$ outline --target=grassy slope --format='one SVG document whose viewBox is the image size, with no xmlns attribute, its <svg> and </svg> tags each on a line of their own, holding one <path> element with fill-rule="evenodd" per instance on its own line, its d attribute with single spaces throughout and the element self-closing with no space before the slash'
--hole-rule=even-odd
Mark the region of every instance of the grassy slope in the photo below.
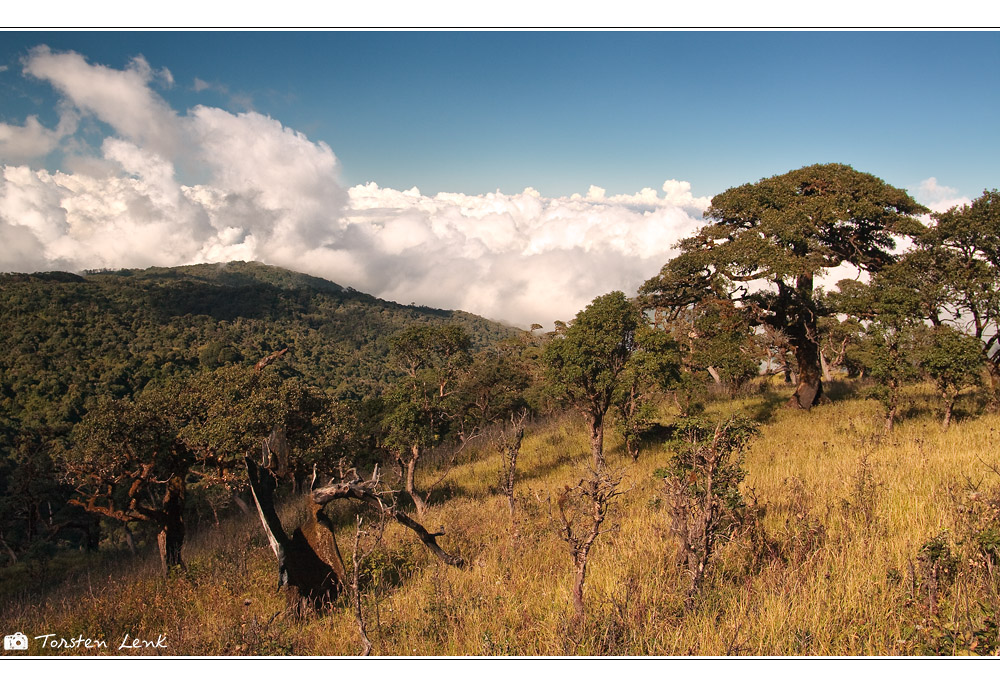
<svg viewBox="0 0 1000 688">
<path fill-rule="evenodd" d="M 877 443 L 881 411 L 875 402 L 850 399 L 802 413 L 779 408 L 780 395 L 716 404 L 709 410 L 720 417 L 738 410 L 769 418 L 745 456 L 746 484 L 765 509 L 764 528 L 782 556 L 755 558 L 746 538 L 724 547 L 695 613 L 682 612 L 687 579 L 676 564 L 668 514 L 652 471 L 669 460 L 655 444 L 633 465 L 613 436 L 607 450 L 612 464 L 625 470 L 631 491 L 621 499 L 611 520 L 619 530 L 600 536 L 593 551 L 586 586 L 588 620 L 582 628 L 572 623 L 571 561 L 549 518 L 544 498 L 583 475 L 588 451 L 583 425 L 573 416 L 529 429 L 521 452 L 520 537 L 512 538 L 505 501 L 494 490 L 498 459 L 485 451 L 450 472 L 425 524 L 447 530 L 441 544 L 471 562 L 464 571 L 440 565 L 406 530 L 391 524 L 384 551 L 371 570 L 379 586 L 369 586 L 365 606 L 375 654 L 807 654 L 836 655 L 921 653 L 928 647 L 927 612 L 917 557 L 921 543 L 945 529 L 958 534 L 963 528 L 956 502 L 968 480 L 998 482 L 982 461 L 996 461 L 1000 424 L 997 414 L 968 419 L 944 433 L 927 410 L 903 421 L 892 436 Z M 123 633 L 153 638 L 166 633 L 171 654 L 353 654 L 359 647 L 351 610 L 340 605 L 326 616 L 297 621 L 283 613 L 273 560 L 256 521 L 231 522 L 194 538 L 187 548 L 188 572 L 166 582 L 156 577 L 153 559 L 95 565 L 44 596 L 9 600 L 0 616 L 0 626 L 29 633 L 108 638 L 112 655 Z M 943 594 L 939 623 L 977 625 L 982 617 L 961 609 L 961 579 Z M 353 538 L 353 515 L 341 511 L 340 547 L 348 558 Z M 961 652 L 964 644 L 937 644 L 937 652 Z"/>
</svg>

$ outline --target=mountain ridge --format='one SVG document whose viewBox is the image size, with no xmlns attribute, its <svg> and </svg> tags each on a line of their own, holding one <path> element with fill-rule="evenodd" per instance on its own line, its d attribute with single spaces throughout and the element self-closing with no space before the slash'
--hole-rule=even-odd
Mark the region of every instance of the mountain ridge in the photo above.
<svg viewBox="0 0 1000 688">
<path fill-rule="evenodd" d="M 237 262 L 118 270 L 90 270 L 81 275 L 66 272 L 0 273 L 0 313 L 5 324 L 0 340 L 0 413 L 9 418 L 23 416 L 26 394 L 47 407 L 54 402 L 76 408 L 95 394 L 129 397 L 153 380 L 239 360 L 251 360 L 291 345 L 294 373 L 339 398 L 358 398 L 378 392 L 394 377 L 387 365 L 388 339 L 398 330 L 417 324 L 456 324 L 467 331 L 476 349 L 517 334 L 518 329 L 469 313 L 391 302 L 315 276 L 260 263 Z M 80 413 L 68 413 L 66 418 L 74 423 Z"/>
</svg>

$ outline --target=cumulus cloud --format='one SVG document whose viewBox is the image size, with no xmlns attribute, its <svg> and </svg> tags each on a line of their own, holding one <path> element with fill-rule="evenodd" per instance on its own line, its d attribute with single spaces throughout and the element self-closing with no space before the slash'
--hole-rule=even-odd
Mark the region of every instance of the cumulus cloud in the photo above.
<svg viewBox="0 0 1000 688">
<path fill-rule="evenodd" d="M 178 117 L 163 99 L 148 85 L 163 71 L 155 72 L 142 57 L 134 58 L 124 70 L 89 64 L 83 56 L 74 52 L 54 53 L 46 46 L 40 46 L 31 50 L 25 62 L 24 74 L 47 81 L 78 109 L 103 121 L 125 136 L 162 154 L 168 154 L 178 146 L 180 138 Z"/>
<path fill-rule="evenodd" d="M 55 150 L 61 141 L 75 131 L 77 124 L 76 114 L 69 110 L 64 110 L 55 129 L 48 129 L 41 124 L 36 116 L 27 116 L 24 125 L 13 125 L 0 122 L 0 159 L 15 161 L 25 161 L 44 156 Z"/>
<path fill-rule="evenodd" d="M 531 187 L 518 194 L 493 193 L 474 196 L 447 192 L 428 197 L 415 188 L 405 191 L 382 189 L 372 183 L 349 189 L 350 201 L 345 219 L 357 257 L 364 259 L 366 267 L 356 272 L 354 285 L 397 301 L 442 304 L 524 324 L 570 318 L 595 296 L 617 288 L 633 292 L 644 280 L 656 273 L 673 253 L 672 244 L 696 230 L 708 200 L 687 196 L 678 205 L 655 193 L 608 197 L 595 186 L 585 195 L 546 199 Z M 670 181 L 665 186 L 683 186 L 687 183 Z"/>
<path fill-rule="evenodd" d="M 345 190 L 340 181 L 339 161 L 329 147 L 256 112 L 234 113 L 202 105 L 177 114 L 154 89 L 172 83 L 169 73 L 137 57 L 122 70 L 91 64 L 77 53 L 54 53 L 43 46 L 32 51 L 24 64 L 24 74 L 50 83 L 63 97 L 63 109 L 73 117 L 61 131 L 45 129 L 32 117 L 21 127 L 5 124 L 11 141 L 25 134 L 22 155 L 62 145 L 68 151 L 77 117 L 95 118 L 114 130 L 94 156 L 76 159 L 72 172 L 51 172 L 21 164 L 15 152 L 1 148 L 0 209 L 0 270 L 115 268 L 253 259 L 318 275 L 388 299 L 469 311 L 523 325 L 569 319 L 597 295 L 619 288 L 631 293 L 673 255 L 672 244 L 696 230 L 710 199 L 693 195 L 689 183 L 675 180 L 631 194 L 610 195 L 598 186 L 568 197 L 547 198 L 531 187 L 519 193 L 425 195 L 418 189 L 385 189 L 371 183 Z M 180 170 L 197 170 L 200 183 L 185 184 Z"/>
<path fill-rule="evenodd" d="M 935 212 L 944 212 L 955 206 L 965 205 L 971 203 L 971 199 L 960 195 L 957 189 L 939 184 L 935 177 L 930 177 L 919 184 L 916 196 L 917 200 Z"/>
</svg>

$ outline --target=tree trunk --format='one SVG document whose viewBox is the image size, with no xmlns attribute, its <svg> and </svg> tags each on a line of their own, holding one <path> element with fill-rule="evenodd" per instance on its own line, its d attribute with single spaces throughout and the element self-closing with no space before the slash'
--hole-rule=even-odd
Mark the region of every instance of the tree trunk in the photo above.
<svg viewBox="0 0 1000 688">
<path fill-rule="evenodd" d="M 989 382 L 993 397 L 990 405 L 993 410 L 1000 410 L 1000 362 L 989 359 L 988 362 Z"/>
<path fill-rule="evenodd" d="M 247 503 L 237 494 L 234 491 L 231 496 L 233 501 L 242 512 L 248 517 L 252 515 L 251 511 Z"/>
<path fill-rule="evenodd" d="M 722 381 L 720 376 L 717 370 L 712 366 L 708 366 L 707 370 L 715 383 L 721 385 Z"/>
<path fill-rule="evenodd" d="M 18 562 L 18 558 L 13 550 L 8 544 L 3 537 L 2 532 L 0 532 L 0 543 L 6 551 L 11 561 L 10 564 L 15 564 Z"/>
<path fill-rule="evenodd" d="M 819 401 L 823 393 L 822 378 L 817 349 L 815 343 L 806 341 L 796 348 L 796 359 L 798 366 L 797 386 L 794 394 L 786 404 L 788 408 L 809 409 Z"/>
<path fill-rule="evenodd" d="M 633 460 L 633 462 L 637 462 L 640 455 L 640 446 L 639 439 L 634 436 L 630 435 L 625 438 L 626 448 L 627 451 Z"/>
<path fill-rule="evenodd" d="M 603 420 L 603 415 L 599 415 L 595 413 L 587 414 L 589 433 L 593 464 L 596 471 L 600 471 L 604 469 L 603 442 L 604 433 Z"/>
<path fill-rule="evenodd" d="M 945 411 L 942 423 L 942 430 L 946 430 L 949 428 L 953 413 L 953 408 L 957 394 L 944 394 L 945 404 Z"/>
<path fill-rule="evenodd" d="M 787 407 L 807 410 L 820 401 L 823 394 L 820 354 L 815 316 L 810 310 L 804 309 L 799 315 L 800 322 L 788 335 L 794 351 L 798 370 L 795 392 L 786 404 Z M 807 280 L 811 290 L 811 275 Z"/>
<path fill-rule="evenodd" d="M 355 542 L 355 549 L 352 557 L 353 569 L 352 567 L 351 592 L 353 609 L 362 645 L 362 649 L 360 656 L 366 657 L 370 655 L 373 646 L 367 634 L 367 629 L 361 604 L 359 564 L 357 554 L 357 550 L 360 537 L 360 527 L 359 530 L 359 535 Z"/>
<path fill-rule="evenodd" d="M 285 566 L 287 573 L 286 606 L 301 613 L 311 608 L 317 611 L 324 610 L 336 600 L 344 589 L 347 579 L 344 564 L 334 534 L 334 526 L 323 511 L 323 507 L 307 496 L 304 501 L 309 512 L 307 519 L 293 534 L 285 552 Z"/>
<path fill-rule="evenodd" d="M 418 517 L 423 517 L 427 509 L 427 505 L 425 501 L 420 495 L 415 487 L 415 474 L 420 456 L 420 449 L 419 445 L 413 445 L 410 458 L 406 463 L 405 489 L 414 503 Z"/>
<path fill-rule="evenodd" d="M 786 333 L 791 347 L 795 355 L 798 370 L 795 392 L 785 406 L 807 410 L 822 400 L 823 391 L 818 328 L 813 297 L 813 274 L 808 272 L 797 276 L 794 292 L 790 294 L 787 287 L 779 286 L 779 292 L 791 300 L 788 309 L 789 321 Z"/>
<path fill-rule="evenodd" d="M 134 556 L 136 555 L 136 549 L 135 544 L 134 537 L 132 533 L 127 524 L 125 524 L 123 530 L 126 543 L 131 555 Z"/>
<path fill-rule="evenodd" d="M 894 421 L 898 411 L 898 401 L 895 388 L 891 385 L 890 386 L 889 397 L 885 430 L 886 428 L 886 433 L 891 433 L 894 428 Z"/>
<path fill-rule="evenodd" d="M 502 461 L 501 488 L 507 498 L 511 527 L 511 533 L 514 538 L 518 537 L 518 530 L 515 512 L 515 486 L 517 474 L 517 463 L 524 434 L 524 426 L 527 416 L 526 411 L 519 417 L 511 417 L 511 430 L 501 432 L 494 446 L 500 450 Z"/>
<path fill-rule="evenodd" d="M 157 538 L 160 552 L 162 571 L 165 576 L 175 567 L 184 568 L 181 552 L 185 534 L 185 528 L 183 520 L 183 512 L 186 489 L 184 481 L 181 477 L 175 476 L 168 481 L 167 490 L 162 503 L 163 521 L 161 530 Z"/>
<path fill-rule="evenodd" d="M 577 620 L 580 621 L 584 620 L 585 610 L 583 596 L 587 563 L 586 557 L 580 562 L 578 562 L 576 566 L 574 586 L 572 592 L 574 608 Z"/>
<path fill-rule="evenodd" d="M 85 528 L 86 544 L 88 551 L 95 551 L 99 550 L 101 535 L 101 519 L 95 515 L 92 515 Z"/>
<path fill-rule="evenodd" d="M 832 374 L 827 360 L 821 349 L 819 353 L 820 357 L 820 361 L 822 372 L 822 380 L 828 383 L 832 381 Z"/>
<path fill-rule="evenodd" d="M 344 565 L 333 533 L 333 525 L 323 512 L 322 505 L 309 498 L 306 505 L 310 513 L 305 523 L 288 538 L 274 507 L 275 477 L 269 470 L 256 464 L 246 456 L 247 473 L 258 514 L 278 563 L 278 588 L 286 590 L 286 606 L 296 613 L 301 613 L 310 607 L 318 611 L 327 607 L 342 591 L 345 581 Z"/>
</svg>

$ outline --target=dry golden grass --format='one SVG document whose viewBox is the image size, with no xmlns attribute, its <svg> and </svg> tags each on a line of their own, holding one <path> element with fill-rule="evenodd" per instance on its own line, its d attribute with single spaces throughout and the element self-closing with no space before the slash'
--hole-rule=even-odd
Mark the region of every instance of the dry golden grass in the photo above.
<svg viewBox="0 0 1000 688">
<path fill-rule="evenodd" d="M 876 402 L 849 398 L 803 413 L 779 408 L 784 393 L 712 404 L 708 413 L 720 418 L 738 411 L 767 420 L 746 453 L 744 493 L 755 496 L 761 512 L 757 533 L 765 532 L 770 548 L 755 548 L 746 532 L 721 547 L 695 610 L 685 614 L 686 573 L 678 566 L 661 484 L 652 472 L 670 461 L 668 452 L 653 442 L 634 464 L 614 437 L 609 438 L 608 463 L 625 473 L 624 486 L 633 488 L 617 501 L 609 521 L 618 528 L 599 537 L 592 553 L 585 591 L 588 616 L 582 624 L 574 620 L 571 600 L 572 562 L 551 521 L 546 498 L 583 477 L 589 454 L 583 424 L 571 415 L 527 430 L 519 464 L 517 537 L 513 535 L 504 497 L 495 489 L 499 460 L 483 449 L 447 474 L 425 520 L 428 528 L 444 527 L 442 546 L 465 557 L 469 565 L 461 570 L 440 565 L 407 530 L 392 524 L 368 572 L 364 609 L 375 654 L 410 655 L 738 654 L 761 655 L 881 655 L 994 651 L 998 644 L 994 619 L 1000 611 L 995 580 L 971 548 L 970 486 L 978 484 L 980 496 L 1000 480 L 986 464 L 999 463 L 1000 417 L 992 413 L 966 418 L 943 433 L 925 389 L 913 389 L 910 411 L 891 436 L 882 437 L 882 413 Z M 326 614 L 299 620 L 284 612 L 273 559 L 256 520 L 236 520 L 192 539 L 185 549 L 189 571 L 164 581 L 148 559 L 84 566 L 53 591 L 6 601 L 0 626 L 34 635 L 105 638 L 113 655 L 124 632 L 139 638 L 167 637 L 167 655 L 339 655 L 356 653 L 360 646 L 351 609 L 339 604 Z M 928 571 L 919 557 L 922 544 L 944 531 L 954 553 L 964 555 L 951 580 L 941 577 L 935 607 L 929 602 Z M 340 546 L 346 557 L 353 541 L 353 515 L 339 504 Z"/>
</svg>

